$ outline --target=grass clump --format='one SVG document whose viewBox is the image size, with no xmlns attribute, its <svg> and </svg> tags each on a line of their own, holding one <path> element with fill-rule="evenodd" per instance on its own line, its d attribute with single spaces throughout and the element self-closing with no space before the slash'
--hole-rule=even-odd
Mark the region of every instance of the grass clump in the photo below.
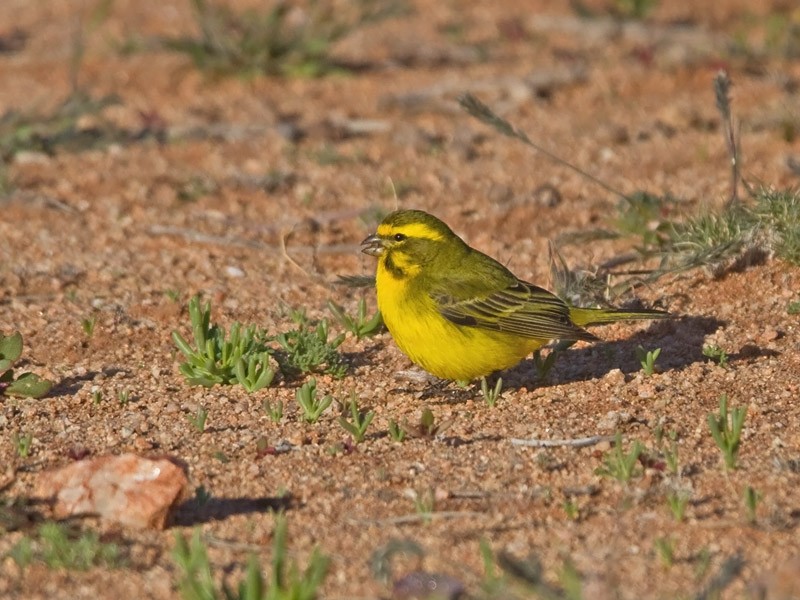
<svg viewBox="0 0 800 600">
<path fill-rule="evenodd" d="M 180 370 L 190 384 L 211 387 L 217 384 L 241 383 L 248 391 L 254 391 L 270 384 L 275 374 L 269 366 L 270 349 L 266 344 L 266 334 L 255 326 L 243 327 L 238 323 L 233 323 L 227 336 L 224 328 L 210 323 L 211 311 L 210 302 L 200 305 L 199 297 L 195 296 L 189 301 L 189 311 L 194 341 L 194 348 L 175 330 L 172 334 L 173 340 L 187 360 L 180 366 Z"/>
<path fill-rule="evenodd" d="M 719 400 L 719 409 L 718 416 L 710 412 L 707 416 L 707 421 L 713 438 L 722 454 L 726 469 L 731 470 L 736 469 L 742 429 L 747 411 L 747 407 L 735 407 L 729 411 L 727 394 L 722 394 Z"/>
<path fill-rule="evenodd" d="M 624 483 L 629 482 L 633 476 L 640 472 L 637 468 L 639 462 L 639 458 L 644 451 L 644 447 L 640 442 L 636 441 L 631 445 L 628 452 L 624 451 L 622 445 L 622 437 L 621 432 L 617 431 L 615 435 L 614 446 L 603 458 L 603 465 L 594 471 L 596 474 L 604 477 L 610 477 Z"/>
<path fill-rule="evenodd" d="M 313 376 L 296 391 L 296 399 L 301 408 L 305 421 L 309 423 L 316 423 L 324 411 L 330 407 L 333 401 L 333 397 L 327 394 L 321 398 L 317 397 L 316 379 Z"/>
<path fill-rule="evenodd" d="M 21 568 L 25 568 L 34 561 L 44 563 L 48 568 L 85 571 L 94 566 L 120 567 L 124 562 L 121 550 L 117 545 L 102 541 L 98 533 L 90 530 L 81 530 L 62 523 L 47 521 L 38 526 L 35 536 L 25 536 L 7 553 Z"/>
<path fill-rule="evenodd" d="M 302 6 L 283 1 L 272 2 L 268 8 L 237 13 L 220 3 L 203 0 L 192 0 L 195 19 L 200 31 L 199 37 L 168 38 L 163 42 L 170 49 L 187 54 L 200 70 L 223 75 L 239 74 L 243 75 L 318 76 L 346 67 L 331 57 L 332 45 L 361 27 L 400 13 L 404 5 L 398 0 L 358 0 L 348 3 L 335 3 L 330 0 L 310 0 Z"/>
<path fill-rule="evenodd" d="M 294 311 L 292 318 L 297 325 L 295 329 L 278 334 L 275 339 L 280 347 L 280 351 L 276 353 L 276 358 L 283 372 L 291 376 L 295 376 L 304 373 L 325 373 L 341 379 L 345 374 L 347 366 L 337 348 L 346 340 L 344 332 L 330 339 L 328 320 L 323 319 L 315 324 L 311 323 L 302 311 Z"/>
<path fill-rule="evenodd" d="M 32 373 L 27 372 L 16 375 L 13 367 L 22 354 L 22 337 L 19 331 L 10 336 L 6 336 L 0 333 L 0 395 L 4 395 L 38 398 L 45 396 L 53 386 L 52 382 L 43 379 Z"/>
<path fill-rule="evenodd" d="M 206 548 L 202 540 L 200 530 L 195 529 L 189 542 L 181 534 L 176 534 L 176 545 L 172 555 L 179 573 L 177 585 L 183 600 L 211 600 L 219 598 L 230 600 L 313 600 L 318 597 L 318 591 L 327 574 L 329 559 L 315 548 L 305 569 L 301 569 L 287 557 L 287 525 L 285 517 L 279 514 L 276 518 L 270 574 L 268 579 L 263 576 L 257 556 L 251 555 L 248 561 L 245 576 L 236 589 L 232 589 L 225 583 L 220 591 L 214 580 Z"/>
<path fill-rule="evenodd" d="M 374 411 L 363 412 L 359 409 L 355 393 L 353 392 L 348 404 L 351 420 L 349 421 L 343 417 L 338 418 L 340 426 L 352 436 L 355 443 L 361 443 L 365 438 L 366 432 L 375 415 Z"/>
</svg>

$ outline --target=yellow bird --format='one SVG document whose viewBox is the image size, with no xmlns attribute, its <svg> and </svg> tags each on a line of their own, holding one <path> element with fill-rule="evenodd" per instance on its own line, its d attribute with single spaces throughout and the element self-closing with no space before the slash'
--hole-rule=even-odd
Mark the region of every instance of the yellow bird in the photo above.
<svg viewBox="0 0 800 600">
<path fill-rule="evenodd" d="M 597 337 L 585 330 L 585 326 L 625 320 L 665 318 L 669 313 L 655 310 L 623 310 L 572 307 L 547 290 L 521 280 L 499 262 L 468 245 L 443 222 L 432 215 L 419 210 L 399 210 L 388 215 L 373 234 L 362 242 L 362 251 L 378 258 L 376 278 L 377 302 L 385 323 L 397 345 L 414 362 L 433 375 L 445 379 L 468 381 L 514 366 L 534 351 L 554 339 L 595 341 Z"/>
</svg>

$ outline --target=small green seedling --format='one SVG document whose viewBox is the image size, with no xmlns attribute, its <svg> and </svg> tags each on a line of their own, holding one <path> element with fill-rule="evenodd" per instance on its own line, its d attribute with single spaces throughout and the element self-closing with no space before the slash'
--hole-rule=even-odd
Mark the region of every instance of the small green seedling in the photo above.
<svg viewBox="0 0 800 600">
<path fill-rule="evenodd" d="M 787 309 L 787 313 L 790 315 L 796 315 L 800 314 L 800 300 L 796 301 L 793 301 L 788 304 Z"/>
<path fill-rule="evenodd" d="M 243 357 L 235 363 L 234 372 L 237 381 L 245 388 L 249 394 L 270 386 L 276 374 L 269 364 L 270 356 L 269 352 L 265 351 L 258 353 L 252 353 L 247 357 Z"/>
<path fill-rule="evenodd" d="M 198 506 L 205 506 L 211 500 L 212 496 L 211 492 L 202 485 L 195 488 L 195 501 Z"/>
<path fill-rule="evenodd" d="M 274 423 L 278 423 L 283 418 L 284 406 L 283 400 L 279 399 L 274 404 L 267 398 L 263 400 L 262 405 L 266 413 Z"/>
<path fill-rule="evenodd" d="M 12 442 L 17 454 L 21 458 L 27 458 L 30 454 L 33 441 L 33 435 L 29 433 L 20 434 L 19 432 L 15 432 L 12 436 Z"/>
<path fill-rule="evenodd" d="M 493 389 L 489 388 L 486 377 L 481 377 L 481 392 L 486 404 L 490 407 L 494 407 L 502 392 L 503 382 L 501 377 L 498 378 Z"/>
<path fill-rule="evenodd" d="M 436 499 L 434 490 L 429 488 L 425 490 L 412 492 L 412 498 L 415 510 L 421 516 L 423 523 L 430 523 L 432 519 L 432 515 L 435 510 Z"/>
<path fill-rule="evenodd" d="M 374 411 L 370 411 L 365 413 L 359 410 L 355 394 L 353 391 L 349 402 L 349 406 L 352 423 L 343 417 L 339 417 L 339 423 L 353 438 L 356 444 L 363 441 L 366 435 L 366 431 L 373 419 L 375 415 Z"/>
<path fill-rule="evenodd" d="M 762 496 L 752 486 L 747 486 L 744 491 L 744 503 L 748 522 L 755 525 L 756 519 L 757 507 L 761 500 Z"/>
<path fill-rule="evenodd" d="M 636 356 L 641 365 L 643 373 L 648 376 L 655 374 L 655 362 L 661 353 L 661 349 L 659 348 L 653 350 L 647 351 L 641 346 L 636 347 Z"/>
<path fill-rule="evenodd" d="M 205 545 L 199 528 L 195 528 L 189 541 L 177 532 L 175 536 L 176 542 L 172 557 L 178 569 L 177 587 L 184 600 L 210 600 L 221 598 L 232 600 L 313 600 L 318 598 L 319 590 L 328 572 L 329 559 L 316 548 L 312 551 L 307 567 L 301 570 L 296 563 L 287 558 L 287 526 L 285 517 L 279 514 L 276 518 L 271 565 L 271 577 L 267 580 L 262 573 L 257 556 L 253 555 L 249 558 L 245 576 L 235 591 L 224 584 L 220 591 L 215 583 Z"/>
<path fill-rule="evenodd" d="M 309 423 L 316 423 L 324 411 L 332 404 L 333 400 L 332 396 L 326 395 L 319 399 L 317 397 L 316 379 L 312 377 L 297 390 L 296 395 L 296 399 L 302 410 L 304 419 Z"/>
<path fill-rule="evenodd" d="M 718 416 L 710 412 L 707 416 L 707 421 L 713 438 L 722 453 L 726 469 L 731 470 L 736 468 L 742 429 L 747 411 L 746 407 L 732 408 L 729 413 L 727 394 L 722 394 L 719 400 L 719 411 Z"/>
<path fill-rule="evenodd" d="M 436 423 L 434 414 L 427 406 L 422 412 L 418 424 L 413 425 L 404 420 L 401 426 L 407 435 L 412 437 L 432 439 L 446 427 L 440 423 Z"/>
<path fill-rule="evenodd" d="M 207 419 L 208 415 L 208 411 L 204 407 L 200 406 L 194 415 L 187 415 L 187 418 L 192 426 L 200 433 L 204 433 Z"/>
<path fill-rule="evenodd" d="M 543 357 L 541 349 L 535 351 L 533 355 L 533 361 L 539 380 L 545 380 L 555 363 L 556 359 L 558 355 L 558 351 L 553 347 L 543 359 Z"/>
<path fill-rule="evenodd" d="M 18 331 L 10 336 L 5 336 L 0 332 L 0 395 L 17 396 L 35 398 L 40 398 L 46 395 L 53 386 L 52 382 L 40 378 L 35 374 L 26 372 L 16 376 L 12 367 L 20 357 L 22 353 L 22 336 Z"/>
<path fill-rule="evenodd" d="M 187 360 L 180 365 L 180 370 L 190 384 L 211 387 L 216 384 L 230 384 L 241 380 L 252 386 L 263 382 L 267 368 L 263 354 L 269 351 L 265 343 L 265 334 L 254 326 L 244 328 L 237 322 L 232 325 L 227 337 L 224 328 L 210 324 L 211 308 L 209 301 L 201 307 L 199 297 L 195 295 L 189 302 L 189 312 L 195 346 L 191 346 L 177 331 L 173 331 L 172 336 L 175 343 Z"/>
<path fill-rule="evenodd" d="M 603 458 L 603 465 L 594 471 L 598 475 L 605 477 L 611 477 L 621 482 L 626 483 L 637 473 L 637 466 L 640 456 L 644 450 L 644 446 L 640 442 L 636 441 L 631 445 L 629 452 L 625 453 L 622 448 L 622 437 L 621 432 L 617 431 L 615 436 L 614 447 Z"/>
<path fill-rule="evenodd" d="M 282 349 L 276 353 L 276 357 L 283 372 L 291 376 L 296 376 L 303 373 L 328 373 L 339 379 L 345 375 L 347 366 L 338 348 L 346 338 L 344 332 L 329 340 L 329 327 L 327 319 L 322 319 L 313 327 L 302 312 L 295 311 L 292 318 L 297 325 L 296 329 L 281 333 L 274 338 Z"/>
<path fill-rule="evenodd" d="M 654 542 L 655 549 L 664 567 L 667 568 L 671 567 L 674 563 L 674 544 L 671 538 L 665 536 L 657 538 Z"/>
<path fill-rule="evenodd" d="M 89 317 L 82 319 L 81 324 L 82 329 L 87 338 L 91 338 L 93 335 L 96 323 L 96 317 Z"/>
<path fill-rule="evenodd" d="M 327 306 L 337 320 L 345 329 L 353 334 L 358 340 L 375 335 L 380 332 L 383 322 L 381 313 L 378 311 L 371 317 L 367 317 L 367 304 L 365 299 L 361 298 L 358 303 L 357 314 L 355 317 L 350 317 L 345 311 L 343 307 L 329 300 Z"/>
<path fill-rule="evenodd" d="M 103 394 L 102 390 L 98 388 L 97 389 L 93 389 L 91 393 L 92 401 L 94 405 L 98 405 L 102 402 Z"/>
<path fill-rule="evenodd" d="M 572 521 L 578 521 L 580 517 L 580 509 L 578 503 L 574 500 L 570 499 L 566 499 L 563 504 L 564 510 L 568 519 Z"/>
<path fill-rule="evenodd" d="M 120 390 L 117 395 L 118 401 L 121 406 L 125 406 L 129 403 L 130 399 L 130 394 L 129 390 Z"/>
<path fill-rule="evenodd" d="M 22 569 L 35 560 L 43 563 L 50 569 L 77 571 L 85 571 L 95 566 L 115 567 L 122 566 L 124 559 L 118 545 L 101 541 L 99 533 L 92 531 L 82 531 L 70 524 L 47 521 L 38 526 L 35 536 L 25 536 L 7 553 Z"/>
<path fill-rule="evenodd" d="M 396 442 L 403 442 L 407 435 L 405 430 L 394 420 L 390 419 L 388 423 L 388 432 L 391 439 Z"/>
<path fill-rule="evenodd" d="M 729 357 L 723 349 L 715 345 L 704 345 L 702 351 L 703 355 L 714 360 L 722 367 L 726 367 L 728 363 Z"/>
<path fill-rule="evenodd" d="M 685 511 L 692 494 L 685 490 L 671 490 L 667 496 L 667 503 L 674 519 L 678 522 L 682 521 L 685 515 Z"/>
</svg>

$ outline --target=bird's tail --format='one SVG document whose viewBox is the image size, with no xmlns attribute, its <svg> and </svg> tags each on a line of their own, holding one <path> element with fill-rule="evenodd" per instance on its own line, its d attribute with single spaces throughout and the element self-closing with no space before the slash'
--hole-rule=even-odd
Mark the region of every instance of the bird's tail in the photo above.
<svg viewBox="0 0 800 600">
<path fill-rule="evenodd" d="M 570 307 L 570 315 L 572 322 L 581 327 L 615 322 L 625 320 L 635 320 L 658 319 L 668 318 L 672 315 L 665 311 L 650 309 L 627 309 L 584 308 Z"/>
</svg>

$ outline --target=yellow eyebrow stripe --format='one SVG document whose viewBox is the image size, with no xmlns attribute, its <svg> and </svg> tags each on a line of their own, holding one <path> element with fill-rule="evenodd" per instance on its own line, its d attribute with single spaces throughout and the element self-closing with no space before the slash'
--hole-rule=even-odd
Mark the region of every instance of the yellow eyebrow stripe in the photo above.
<svg viewBox="0 0 800 600">
<path fill-rule="evenodd" d="M 435 241 L 439 241 L 443 239 L 442 235 L 428 226 L 422 223 L 412 223 L 404 225 L 396 226 L 386 224 L 381 224 L 378 228 L 376 233 L 380 237 L 390 237 L 398 233 L 403 234 L 410 238 L 420 238 Z"/>
</svg>

